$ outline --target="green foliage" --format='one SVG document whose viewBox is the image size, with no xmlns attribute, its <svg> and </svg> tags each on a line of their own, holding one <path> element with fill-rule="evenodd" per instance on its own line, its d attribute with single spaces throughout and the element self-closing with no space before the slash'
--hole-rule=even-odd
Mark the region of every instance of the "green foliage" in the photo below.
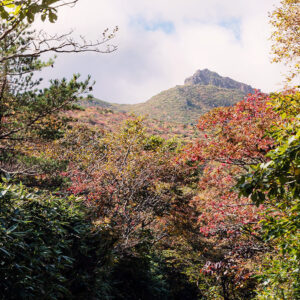
<svg viewBox="0 0 300 300">
<path fill-rule="evenodd" d="M 195 249 L 185 241 L 182 238 L 179 243 L 169 249 L 164 249 L 161 254 L 162 258 L 162 266 L 164 267 L 165 277 L 171 288 L 171 299 L 209 299 L 208 294 L 209 285 L 207 284 L 209 280 L 205 280 L 203 275 L 200 271 L 203 266 L 203 259 L 201 256 L 200 252 Z"/>
<path fill-rule="evenodd" d="M 149 135 L 151 136 L 146 136 L 145 140 L 143 141 L 144 145 L 144 149 L 147 151 L 151 150 L 153 151 L 157 151 L 161 150 L 167 152 L 171 151 L 172 152 L 179 152 L 182 147 L 182 140 L 181 140 L 175 136 L 167 140 L 157 135 Z"/>
<path fill-rule="evenodd" d="M 0 200 L 1 204 L 0 217 L 0 248 L 1 256 L 0 277 L 0 299 L 84 299 L 95 296 L 99 298 L 106 293 L 106 286 L 103 266 L 109 257 L 109 239 L 105 240 L 100 232 L 94 229 L 92 224 L 86 218 L 86 210 L 81 201 L 71 198 L 62 199 L 36 192 L 30 192 L 21 185 L 0 184 Z"/>
<path fill-rule="evenodd" d="M 275 150 L 270 152 L 267 156 L 270 160 L 269 162 L 254 167 L 255 172 L 248 176 L 243 178 L 240 183 L 245 195 L 251 195 L 252 200 L 257 204 L 263 203 L 267 197 L 269 200 L 276 199 L 283 199 L 289 201 L 299 196 L 300 192 L 299 170 L 300 168 L 300 159 L 299 155 L 300 151 L 300 130 L 288 139 L 283 141 Z"/>
<path fill-rule="evenodd" d="M 164 139 L 162 137 L 154 135 L 151 136 L 146 138 L 144 142 L 144 146 L 145 150 L 155 150 L 162 146 L 164 142 Z"/>
<path fill-rule="evenodd" d="M 300 250 L 300 237 L 293 236 L 284 241 L 286 248 L 292 250 L 284 254 L 273 253 L 267 254 L 259 267 L 257 279 L 259 279 L 260 283 L 256 299 L 261 300 L 267 300 L 288 299 L 292 300 L 300 298 L 300 274 L 299 270 Z"/>
<path fill-rule="evenodd" d="M 165 300 L 169 299 L 170 288 L 167 283 L 162 269 L 161 268 L 161 264 L 154 255 L 148 255 L 138 257 L 127 255 L 121 258 L 117 264 L 114 267 L 111 273 L 113 285 L 112 290 L 112 299 L 122 299 L 126 300 L 128 299 L 137 300 L 141 299 L 146 300 L 156 299 L 161 300 Z"/>
<path fill-rule="evenodd" d="M 40 14 L 43 22 L 48 18 L 51 23 L 54 23 L 57 19 L 57 7 L 68 4 L 72 4 L 78 1 L 67 1 L 67 3 L 60 0 L 27 0 L 23 1 L 13 0 L 5 0 L 0 2 L 0 14 L 1 18 L 8 21 L 12 21 L 16 22 L 25 20 L 30 23 L 34 22 L 36 15 Z"/>
<path fill-rule="evenodd" d="M 299 199 L 300 191 L 300 126 L 300 91 L 293 91 L 286 95 L 274 94 L 272 102 L 275 110 L 281 114 L 282 124 L 274 125 L 269 134 L 277 143 L 277 147 L 266 155 L 270 161 L 252 167 L 254 171 L 240 178 L 239 186 L 241 193 L 247 196 L 251 196 L 251 199 L 258 205 L 266 200 L 277 205 L 281 205 L 285 204 L 285 206 L 280 208 L 284 209 L 291 206 L 291 201 Z"/>
</svg>

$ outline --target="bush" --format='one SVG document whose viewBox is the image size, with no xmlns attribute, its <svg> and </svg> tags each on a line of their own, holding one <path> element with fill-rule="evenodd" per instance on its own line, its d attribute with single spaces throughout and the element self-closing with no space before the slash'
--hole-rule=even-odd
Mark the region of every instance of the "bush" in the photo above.
<svg viewBox="0 0 300 300">
<path fill-rule="evenodd" d="M 83 299 L 92 298 L 105 299 L 108 292 L 109 286 L 105 279 L 105 268 L 109 263 L 111 245 L 101 232 L 96 231 L 90 221 L 87 220 L 86 210 L 80 201 L 73 198 L 56 198 L 52 196 L 47 196 L 37 191 L 32 194 L 21 185 L 8 185 L 0 182 L 0 250 L 1 254 L 0 275 L 0 299 Z"/>
</svg>

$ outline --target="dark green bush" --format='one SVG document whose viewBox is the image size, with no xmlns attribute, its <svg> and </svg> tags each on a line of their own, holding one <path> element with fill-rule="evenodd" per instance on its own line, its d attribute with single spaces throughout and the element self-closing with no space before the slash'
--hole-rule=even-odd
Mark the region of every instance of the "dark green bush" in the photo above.
<svg viewBox="0 0 300 300">
<path fill-rule="evenodd" d="M 147 255 L 141 256 L 126 255 L 121 258 L 118 261 L 114 266 L 111 273 L 111 282 L 113 287 L 112 292 L 113 299 L 150 300 L 154 299 L 161 300 L 165 300 L 169 299 L 169 288 L 159 264 L 158 264 L 153 257 Z"/>
<path fill-rule="evenodd" d="M 1 254 L 0 267 L 0 299 L 106 299 L 109 291 L 109 285 L 105 279 L 106 268 L 109 264 L 111 244 L 108 242 L 109 238 L 104 238 L 103 233 L 96 231 L 91 223 L 87 218 L 86 209 L 79 200 L 69 198 L 63 199 L 43 195 L 38 192 L 30 193 L 21 185 L 9 185 L 0 183 L 0 250 Z"/>
</svg>

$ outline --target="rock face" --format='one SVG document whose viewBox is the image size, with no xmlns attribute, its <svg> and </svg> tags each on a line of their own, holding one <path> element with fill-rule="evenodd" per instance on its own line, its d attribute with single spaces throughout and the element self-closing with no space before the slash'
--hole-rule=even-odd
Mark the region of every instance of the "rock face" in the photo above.
<svg viewBox="0 0 300 300">
<path fill-rule="evenodd" d="M 186 85 L 211 85 L 222 88 L 239 90 L 246 94 L 250 93 L 254 93 L 255 90 L 249 85 L 236 81 L 228 77 L 223 77 L 218 74 L 207 69 L 203 69 L 205 70 L 199 70 L 192 76 L 186 79 L 184 83 Z"/>
</svg>

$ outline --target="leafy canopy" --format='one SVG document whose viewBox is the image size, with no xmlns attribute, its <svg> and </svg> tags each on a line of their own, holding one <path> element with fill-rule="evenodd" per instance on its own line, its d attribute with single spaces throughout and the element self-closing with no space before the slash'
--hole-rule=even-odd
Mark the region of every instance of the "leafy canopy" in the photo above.
<svg viewBox="0 0 300 300">
<path fill-rule="evenodd" d="M 260 287 L 258 299 L 298 299 L 300 295 L 299 275 L 300 247 L 300 196 L 300 93 L 298 89 L 279 94 L 273 94 L 271 104 L 275 110 L 281 115 L 282 122 L 275 124 L 268 133 L 275 141 L 276 148 L 272 150 L 267 154 L 268 162 L 253 166 L 251 172 L 245 175 L 239 180 L 238 187 L 242 195 L 250 197 L 255 204 L 264 203 L 268 208 L 266 215 L 262 221 L 263 237 L 268 243 L 274 247 L 273 258 L 269 255 L 260 268 L 260 279 L 263 283 Z"/>
<path fill-rule="evenodd" d="M 0 15 L 3 20 L 18 22 L 26 20 L 29 23 L 33 23 L 37 14 L 41 14 L 41 18 L 44 22 L 48 18 L 50 22 L 54 23 L 57 19 L 57 8 L 62 6 L 69 5 L 74 5 L 78 0 L 63 1 L 61 0 L 27 0 L 23 1 L 15 0 L 3 0 L 0 4 Z"/>
</svg>

